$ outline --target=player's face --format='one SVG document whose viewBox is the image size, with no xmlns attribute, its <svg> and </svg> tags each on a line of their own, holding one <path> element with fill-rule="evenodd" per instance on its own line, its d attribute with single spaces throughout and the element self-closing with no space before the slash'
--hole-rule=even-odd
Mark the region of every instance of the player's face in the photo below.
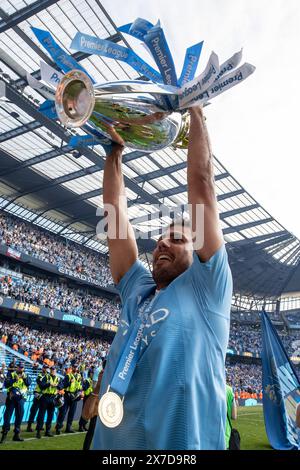
<svg viewBox="0 0 300 470">
<path fill-rule="evenodd" d="M 191 232 L 189 228 L 175 225 L 169 228 L 165 234 L 158 240 L 156 248 L 153 253 L 153 277 L 158 287 L 161 288 L 166 286 L 187 269 L 193 263 L 193 250 Z"/>
</svg>

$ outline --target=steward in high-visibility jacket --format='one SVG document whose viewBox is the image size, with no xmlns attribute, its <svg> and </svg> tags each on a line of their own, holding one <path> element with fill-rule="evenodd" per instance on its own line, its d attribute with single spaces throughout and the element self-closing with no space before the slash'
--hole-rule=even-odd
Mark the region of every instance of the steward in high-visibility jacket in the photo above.
<svg viewBox="0 0 300 470">
<path fill-rule="evenodd" d="M 4 383 L 4 387 L 7 388 L 7 394 L 5 408 L 1 442 L 4 442 L 10 429 L 10 423 L 13 412 L 15 411 L 15 420 L 13 441 L 24 441 L 20 436 L 20 427 L 24 413 L 24 405 L 28 388 L 31 382 L 30 379 L 24 371 L 24 366 L 21 362 L 17 364 L 16 371 L 8 373 Z"/>
<path fill-rule="evenodd" d="M 27 432 L 33 432 L 32 425 L 34 422 L 40 406 L 40 400 L 42 396 L 42 392 L 41 385 L 45 376 L 49 373 L 47 365 L 43 364 L 42 371 L 38 373 L 36 382 L 36 386 L 34 392 L 34 396 L 30 411 L 30 413 L 27 425 Z"/>
<path fill-rule="evenodd" d="M 87 399 L 93 391 L 93 376 L 94 372 L 91 368 L 88 372 L 88 376 L 83 382 L 83 389 L 84 395 L 82 408 L 82 410 L 84 406 Z M 88 430 L 86 427 L 88 421 L 84 419 L 82 415 L 81 416 L 79 423 L 79 432 L 83 432 Z"/>
<path fill-rule="evenodd" d="M 66 373 L 63 380 L 64 398 L 64 402 L 63 406 L 59 410 L 56 426 L 56 434 L 59 435 L 63 426 L 64 419 L 67 414 L 66 433 L 72 433 L 74 432 L 71 428 L 75 413 L 77 405 L 77 399 L 78 385 L 79 387 L 78 381 L 72 371 L 72 367 L 66 367 Z"/>
<path fill-rule="evenodd" d="M 83 388 L 83 379 L 82 375 L 79 371 L 79 367 L 77 366 L 73 366 L 73 374 L 75 378 L 76 384 L 75 399 L 76 401 L 80 401 L 84 397 Z"/>
<path fill-rule="evenodd" d="M 46 412 L 47 410 L 47 418 L 46 425 L 45 436 L 49 437 L 53 437 L 50 431 L 54 413 L 55 407 L 55 396 L 57 395 L 59 386 L 59 378 L 56 374 L 56 370 L 53 365 L 50 369 L 50 374 L 46 374 L 41 384 L 42 394 L 40 407 L 37 420 L 37 438 L 41 438 L 41 432 L 43 425 Z"/>
</svg>

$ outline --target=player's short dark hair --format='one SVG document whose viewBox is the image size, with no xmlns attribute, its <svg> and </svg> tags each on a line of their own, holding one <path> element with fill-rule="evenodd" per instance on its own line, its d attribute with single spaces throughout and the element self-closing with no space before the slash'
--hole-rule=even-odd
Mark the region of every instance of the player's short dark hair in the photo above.
<svg viewBox="0 0 300 470">
<path fill-rule="evenodd" d="M 178 217 L 173 219 L 171 223 L 169 224 L 168 228 L 171 228 L 175 226 L 179 226 L 184 227 L 191 228 L 191 226 L 190 219 L 186 217 L 182 216 L 183 217 Z"/>
</svg>

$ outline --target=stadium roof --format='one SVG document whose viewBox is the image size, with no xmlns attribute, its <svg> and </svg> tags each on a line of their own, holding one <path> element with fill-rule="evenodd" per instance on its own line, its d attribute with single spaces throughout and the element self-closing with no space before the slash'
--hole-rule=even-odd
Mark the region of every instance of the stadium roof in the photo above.
<svg viewBox="0 0 300 470">
<path fill-rule="evenodd" d="M 58 69 L 39 44 L 31 30 L 32 26 L 50 31 L 59 45 L 76 58 L 97 82 L 140 78 L 126 64 L 97 56 L 91 56 L 78 52 L 74 54 L 69 47 L 72 39 L 77 31 L 101 37 L 129 46 L 106 11 L 98 0 L 13 0 L 2 0 L 0 10 L 0 191 L 0 208 L 26 219 L 36 224 L 106 254 L 108 245 L 95 237 L 95 226 L 100 220 L 96 213 L 96 207 L 102 207 L 102 183 L 105 154 L 103 148 L 98 145 L 93 148 L 79 148 L 75 151 L 67 144 L 73 134 L 54 121 L 39 112 L 38 107 L 45 99 L 42 91 L 38 92 L 27 85 L 26 72 L 40 80 L 40 60 Z M 221 221 L 233 273 L 235 290 L 246 295 L 271 296 L 278 297 L 293 278 L 293 290 L 300 290 L 300 275 L 298 267 L 300 256 L 300 241 L 271 216 L 234 178 L 215 157 L 214 161 L 217 192 Z M 150 252 L 163 227 L 171 221 L 170 216 L 162 216 L 157 205 L 182 206 L 187 203 L 186 168 L 186 151 L 169 149 L 148 154 L 138 151 L 125 151 L 124 168 L 129 204 L 129 215 L 135 227 L 142 233 L 151 233 L 151 240 L 140 240 L 140 252 Z M 85 134 L 80 129 L 76 134 Z"/>
</svg>

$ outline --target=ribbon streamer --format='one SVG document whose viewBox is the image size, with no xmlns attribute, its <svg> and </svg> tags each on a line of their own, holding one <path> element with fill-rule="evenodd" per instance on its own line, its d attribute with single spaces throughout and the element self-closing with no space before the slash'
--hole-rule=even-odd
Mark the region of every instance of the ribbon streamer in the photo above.
<svg viewBox="0 0 300 470">
<path fill-rule="evenodd" d="M 91 79 L 94 84 L 95 82 L 93 79 L 81 65 L 70 55 L 65 52 L 55 41 L 51 34 L 47 31 L 42 30 L 37 28 L 31 27 L 33 32 L 39 41 L 62 71 L 67 72 L 74 69 L 81 70 L 88 75 Z"/>
<path fill-rule="evenodd" d="M 70 47 L 74 49 L 92 54 L 97 54 L 109 58 L 126 62 L 126 63 L 132 67 L 139 73 L 145 76 L 154 82 L 158 82 L 159 83 L 163 81 L 161 75 L 144 61 L 137 54 L 125 47 L 116 44 L 110 41 L 91 36 L 78 32 L 73 39 Z"/>
<path fill-rule="evenodd" d="M 178 86 L 177 77 L 175 67 L 169 47 L 164 34 L 163 30 L 158 21 L 158 24 L 149 30 L 149 31 L 144 37 L 144 41 L 150 50 L 157 65 L 163 78 L 164 83 L 168 85 Z"/>
<path fill-rule="evenodd" d="M 213 52 L 212 52 L 206 67 L 204 71 L 196 78 L 192 81 L 187 83 L 178 93 L 179 105 L 180 110 L 185 107 L 185 105 L 193 100 L 206 90 L 214 81 L 216 77 L 219 72 L 219 63 L 218 56 Z"/>
<path fill-rule="evenodd" d="M 55 90 L 51 88 L 50 88 L 32 76 L 27 72 L 26 75 L 27 81 L 29 86 L 34 89 L 42 91 L 45 97 L 50 100 L 53 100 L 55 96 Z"/>
<path fill-rule="evenodd" d="M 41 80 L 45 81 L 47 83 L 55 88 L 57 87 L 57 86 L 60 82 L 63 76 L 63 74 L 62 74 L 49 65 L 42 61 L 40 61 Z"/>
<path fill-rule="evenodd" d="M 57 113 L 56 112 L 55 103 L 52 98 L 52 100 L 47 100 L 39 106 L 39 111 L 47 117 L 54 120 L 58 119 Z"/>
<path fill-rule="evenodd" d="M 186 51 L 186 53 L 183 67 L 181 75 L 178 82 L 179 86 L 181 87 L 194 78 L 197 68 L 203 45 L 203 41 L 190 47 Z"/>
<path fill-rule="evenodd" d="M 221 94 L 243 81 L 255 71 L 255 67 L 249 63 L 245 63 L 240 67 L 232 72 L 223 76 L 222 78 L 217 81 L 213 83 L 211 87 L 201 92 L 196 96 L 193 97 L 189 102 L 184 105 L 180 106 L 179 109 L 184 109 L 192 106 L 201 105 Z"/>
<path fill-rule="evenodd" d="M 118 28 L 118 31 L 128 34 L 140 40 L 144 41 L 144 37 L 146 33 L 147 34 L 150 29 L 154 27 L 154 25 L 153 24 L 146 20 L 141 18 L 137 18 L 133 23 L 129 23 Z"/>
<path fill-rule="evenodd" d="M 219 80 L 222 76 L 228 72 L 229 72 L 237 67 L 241 61 L 242 57 L 242 50 L 243 52 L 242 48 L 240 51 L 236 53 L 229 59 L 223 63 L 220 67 L 220 71 L 217 77 L 216 77 L 215 81 Z"/>
<path fill-rule="evenodd" d="M 105 145 L 110 145 L 112 141 L 109 141 L 104 135 L 102 140 L 100 140 L 92 135 L 86 135 L 82 136 L 72 136 L 68 144 L 72 147 L 86 147 L 104 144 Z"/>
</svg>

